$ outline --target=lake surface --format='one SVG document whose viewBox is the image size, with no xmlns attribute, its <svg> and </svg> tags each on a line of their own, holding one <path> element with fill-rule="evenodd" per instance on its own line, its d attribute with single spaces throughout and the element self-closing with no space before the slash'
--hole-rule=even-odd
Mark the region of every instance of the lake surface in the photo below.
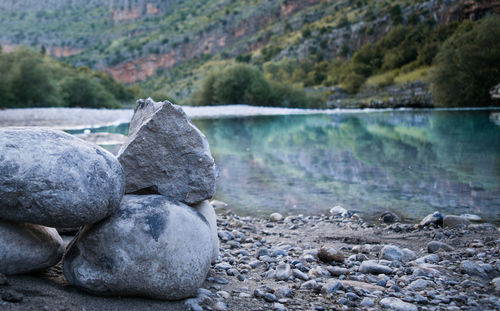
<svg viewBox="0 0 500 311">
<path fill-rule="evenodd" d="M 288 214 L 326 214 L 331 207 L 338 205 L 359 212 L 365 219 L 374 220 L 384 210 L 394 211 L 406 221 L 415 221 L 436 210 L 449 214 L 475 213 L 487 221 L 500 222 L 500 125 L 494 122 L 493 111 L 432 111 L 394 111 L 248 117 L 204 119 L 193 121 L 207 136 L 219 170 L 216 199 L 227 202 L 238 215 L 266 215 L 273 212 Z M 129 125 L 91 129 L 126 134 Z"/>
</svg>

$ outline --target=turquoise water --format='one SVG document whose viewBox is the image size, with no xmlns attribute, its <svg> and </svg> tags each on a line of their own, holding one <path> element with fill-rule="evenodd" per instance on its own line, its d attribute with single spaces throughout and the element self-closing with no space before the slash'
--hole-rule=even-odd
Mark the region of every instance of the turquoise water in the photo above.
<svg viewBox="0 0 500 311">
<path fill-rule="evenodd" d="M 407 221 L 415 221 L 436 210 L 451 214 L 470 213 L 480 215 L 483 219 L 498 223 L 500 219 L 500 126 L 493 121 L 492 111 L 386 111 L 380 112 L 230 118 L 197 120 L 193 121 L 207 136 L 219 170 L 216 199 L 227 202 L 236 213 L 243 215 L 265 215 L 275 211 L 285 214 L 323 214 L 336 204 L 358 212 L 365 218 L 373 220 L 384 210 L 394 211 Z M 126 125 L 93 130 L 126 133 Z"/>
</svg>

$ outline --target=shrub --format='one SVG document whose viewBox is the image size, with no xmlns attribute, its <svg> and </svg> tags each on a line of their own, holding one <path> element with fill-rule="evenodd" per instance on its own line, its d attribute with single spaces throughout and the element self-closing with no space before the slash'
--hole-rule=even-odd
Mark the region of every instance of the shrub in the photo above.
<svg viewBox="0 0 500 311">
<path fill-rule="evenodd" d="M 209 73 L 202 82 L 201 88 L 192 96 L 191 103 L 194 105 L 219 105 L 242 104 L 264 106 L 308 107 L 313 106 L 320 106 L 321 104 L 317 98 L 307 95 L 304 91 L 296 89 L 291 85 L 286 83 L 271 81 L 265 78 L 264 74 L 256 67 L 248 64 L 236 63 L 222 70 Z M 272 64 L 268 64 L 266 68 L 270 69 Z"/>
<path fill-rule="evenodd" d="M 500 82 L 500 39 L 500 17 L 486 17 L 472 26 L 466 24 L 458 29 L 455 34 L 444 43 L 435 59 L 435 68 L 431 72 L 431 90 L 436 101 L 436 105 L 443 106 L 486 106 L 492 103 L 489 92 L 492 87 Z"/>
</svg>

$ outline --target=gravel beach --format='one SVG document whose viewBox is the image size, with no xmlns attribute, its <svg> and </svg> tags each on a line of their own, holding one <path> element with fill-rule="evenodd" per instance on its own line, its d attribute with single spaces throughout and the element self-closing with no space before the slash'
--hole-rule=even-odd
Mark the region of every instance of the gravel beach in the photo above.
<svg viewBox="0 0 500 311">
<path fill-rule="evenodd" d="M 269 219 L 238 216 L 227 210 L 219 210 L 217 219 L 221 253 L 196 297 L 178 302 L 166 302 L 139 298 L 101 297 L 82 292 L 68 285 L 62 275 L 60 264 L 46 271 L 31 275 L 9 276 L 0 287 L 2 298 L 0 309 L 5 310 L 494 310 L 500 308 L 500 279 L 496 279 L 500 274 L 500 236 L 496 227 L 489 224 L 458 225 L 454 228 L 446 228 L 408 224 L 367 224 L 356 215 L 289 216 L 281 219 L 275 215 Z"/>
</svg>

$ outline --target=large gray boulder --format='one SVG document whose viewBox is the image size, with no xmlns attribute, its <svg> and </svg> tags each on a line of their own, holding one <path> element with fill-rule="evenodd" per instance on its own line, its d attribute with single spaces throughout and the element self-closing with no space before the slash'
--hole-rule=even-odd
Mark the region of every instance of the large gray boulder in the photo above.
<svg viewBox="0 0 500 311">
<path fill-rule="evenodd" d="M 210 267 L 212 252 L 211 232 L 207 220 L 192 208 L 181 203 L 173 203 L 166 197 L 159 195 L 125 195 L 118 211 L 110 217 L 94 225 L 86 226 L 69 247 L 63 262 L 63 272 L 69 283 L 97 294 L 127 296 L 140 296 L 159 299 L 178 300 L 194 295 L 205 279 Z"/>
<path fill-rule="evenodd" d="M 219 240 L 217 226 L 217 217 L 215 211 L 213 207 L 207 199 L 193 206 L 194 209 L 201 214 L 207 219 L 211 232 L 212 250 L 213 248 L 211 263 L 215 263 L 218 258 L 219 254 Z"/>
<path fill-rule="evenodd" d="M 155 102 L 149 98 L 145 100 L 138 100 L 129 130 L 129 139 L 121 148 L 118 154 L 118 158 L 124 169 L 126 177 L 126 193 L 132 193 L 140 191 L 150 193 L 159 193 L 176 201 L 180 201 L 188 204 L 195 204 L 212 197 L 215 193 L 217 169 L 206 138 L 188 119 L 182 108 L 167 101 L 161 102 Z"/>
<path fill-rule="evenodd" d="M 35 271 L 53 266 L 62 258 L 64 251 L 64 245 L 61 238 L 55 229 L 32 224 L 14 222 L 5 220 L 0 220 L 0 272 L 7 275 L 25 273 Z"/>
<path fill-rule="evenodd" d="M 60 131 L 40 128 L 1 128 L 0 133 L 0 218 L 16 221 L 33 223 L 53 227 L 72 227 L 94 223 L 108 216 L 118 207 L 124 191 L 124 175 L 120 164 L 112 154 L 97 146 Z"/>
</svg>

